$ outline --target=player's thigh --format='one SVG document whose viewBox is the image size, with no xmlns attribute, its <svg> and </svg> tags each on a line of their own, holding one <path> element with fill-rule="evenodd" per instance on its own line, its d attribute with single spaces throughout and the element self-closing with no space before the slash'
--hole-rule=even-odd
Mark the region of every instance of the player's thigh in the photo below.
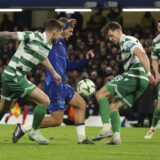
<svg viewBox="0 0 160 160">
<path fill-rule="evenodd" d="M 13 106 L 14 101 L 9 101 L 1 97 L 0 106 L 0 110 L 6 112 L 8 112 L 10 110 L 11 106 Z"/>
<path fill-rule="evenodd" d="M 44 106 L 49 106 L 50 102 L 49 98 L 42 90 L 37 87 L 30 93 L 32 94 L 28 95 L 27 99 L 37 104 L 46 105 Z"/>
<path fill-rule="evenodd" d="M 109 92 L 108 88 L 105 87 L 107 86 L 103 86 L 99 91 L 97 91 L 95 95 L 96 95 L 96 99 L 98 100 L 105 97 L 110 97 L 111 95 L 110 90 Z"/>
<path fill-rule="evenodd" d="M 64 114 L 64 110 L 60 110 L 56 111 L 51 111 L 50 114 L 52 118 L 53 119 L 59 122 L 60 123 L 62 123 Z"/>
<path fill-rule="evenodd" d="M 75 92 L 72 98 L 68 103 L 69 105 L 79 108 L 86 108 L 86 103 L 84 99 L 76 92 Z"/>
</svg>

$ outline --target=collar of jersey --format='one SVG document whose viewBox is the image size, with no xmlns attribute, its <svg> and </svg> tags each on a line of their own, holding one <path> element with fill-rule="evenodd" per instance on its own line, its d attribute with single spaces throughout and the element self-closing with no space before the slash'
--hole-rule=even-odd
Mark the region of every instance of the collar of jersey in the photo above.
<svg viewBox="0 0 160 160">
<path fill-rule="evenodd" d="M 120 38 L 120 43 L 122 41 L 125 36 L 125 34 L 122 34 Z"/>
<path fill-rule="evenodd" d="M 43 32 L 43 38 L 44 36 L 43 42 L 46 43 L 47 43 L 47 37 L 45 32 Z"/>
<path fill-rule="evenodd" d="M 65 43 L 65 42 L 63 38 L 59 38 L 58 41 L 63 43 L 64 45 Z"/>
</svg>

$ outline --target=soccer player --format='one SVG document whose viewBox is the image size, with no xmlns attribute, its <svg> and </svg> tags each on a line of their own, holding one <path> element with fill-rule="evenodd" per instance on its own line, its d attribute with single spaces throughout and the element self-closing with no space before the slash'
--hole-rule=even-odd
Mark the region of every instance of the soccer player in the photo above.
<svg viewBox="0 0 160 160">
<path fill-rule="evenodd" d="M 75 62 L 70 61 L 67 54 L 66 49 L 65 41 L 63 40 L 68 40 L 73 34 L 73 30 L 75 22 L 75 20 L 73 19 L 61 18 L 60 21 L 64 23 L 65 27 L 60 39 L 58 39 L 57 45 L 53 45 L 53 47 L 49 54 L 48 58 L 50 62 L 57 72 L 62 78 L 62 82 L 59 86 L 55 82 L 55 78 L 53 78 L 50 71 L 46 69 L 46 76 L 44 88 L 45 93 L 50 97 L 51 103 L 49 107 L 50 115 L 50 117 L 45 117 L 41 125 L 42 128 L 58 126 L 63 122 L 63 118 L 64 112 L 66 108 L 65 104 L 67 103 L 70 105 L 75 107 L 74 121 L 75 121 L 78 138 L 78 144 L 95 144 L 86 138 L 85 131 L 85 123 L 84 125 L 85 119 L 86 103 L 82 97 L 72 88 L 67 84 L 65 83 L 66 79 L 66 71 L 69 70 L 73 70 L 82 66 L 88 63 L 89 61 L 89 57 L 93 58 L 94 57 L 94 53 L 92 51 L 88 51 L 86 55 L 86 59 Z M 13 138 L 16 143 L 20 137 L 26 132 L 30 130 L 32 124 L 28 124 L 22 125 L 18 124 L 15 130 L 15 132 L 19 131 L 18 135 L 13 135 Z"/>
<path fill-rule="evenodd" d="M 61 84 L 61 78 L 53 68 L 49 61 L 47 57 L 52 46 L 51 44 L 56 43 L 62 31 L 63 25 L 62 23 L 54 19 L 50 19 L 47 23 L 45 27 L 45 32 L 41 33 L 37 31 L 33 32 L 0 32 L 0 38 L 7 39 L 17 39 L 21 41 L 21 42 L 16 52 L 5 69 L 2 74 L 2 89 L 0 107 L 0 121 L 5 113 L 9 111 L 13 103 L 18 97 L 25 98 L 37 104 L 34 110 L 34 115 L 32 127 L 31 131 L 29 134 L 29 139 L 36 141 L 41 144 L 49 144 L 49 140 L 42 136 L 38 130 L 47 110 L 50 103 L 49 97 L 40 89 L 32 83 L 26 79 L 27 73 L 34 67 L 40 63 L 50 70 L 53 76 L 55 77 L 57 84 Z"/>
<path fill-rule="evenodd" d="M 147 56 L 142 46 L 139 41 L 134 37 L 123 34 L 122 29 L 119 23 L 115 22 L 111 22 L 106 24 L 102 30 L 102 33 L 108 37 L 110 41 L 116 44 L 120 45 L 122 61 L 125 72 L 122 74 L 117 76 L 109 82 L 104 85 L 100 90 L 96 92 L 96 98 L 98 102 L 100 109 L 100 113 L 102 118 L 103 126 L 102 133 L 100 132 L 98 136 L 111 135 L 109 120 L 111 117 L 111 123 L 113 134 L 112 138 L 105 144 L 114 144 L 116 145 L 121 144 L 120 131 L 121 122 L 120 121 L 119 108 L 126 104 L 131 107 L 136 100 L 141 96 L 148 86 L 149 81 L 152 84 L 156 84 L 156 82 L 150 71 L 150 64 Z M 110 105 L 108 99 L 108 98 L 112 98 Z M 118 99 L 114 97 L 120 98 Z"/>
<path fill-rule="evenodd" d="M 152 65 L 155 75 L 157 81 L 160 82 L 159 65 L 160 53 L 159 55 L 160 51 L 160 34 L 153 40 L 152 45 L 152 51 L 151 53 Z M 153 117 L 152 121 L 152 125 L 148 132 L 147 133 L 144 137 L 146 139 L 151 139 L 156 130 L 156 128 L 157 124 L 160 119 L 160 83 L 158 85 L 158 103 L 156 108 L 155 108 Z M 157 24 L 157 28 L 160 33 L 160 19 Z"/>
</svg>

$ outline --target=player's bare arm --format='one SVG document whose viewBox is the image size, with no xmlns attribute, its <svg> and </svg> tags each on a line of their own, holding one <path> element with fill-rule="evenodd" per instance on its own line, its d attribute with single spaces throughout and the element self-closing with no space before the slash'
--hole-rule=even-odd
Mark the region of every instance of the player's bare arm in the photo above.
<svg viewBox="0 0 160 160">
<path fill-rule="evenodd" d="M 59 84 L 61 83 L 61 77 L 59 75 L 54 69 L 50 63 L 47 57 L 42 63 L 43 67 L 44 65 L 49 71 L 50 69 L 50 71 L 56 80 L 56 83 Z"/>
<path fill-rule="evenodd" d="M 153 61 L 152 59 L 152 64 L 153 70 L 155 74 L 156 80 L 159 81 L 160 81 L 160 75 L 158 69 L 159 71 L 158 67 L 159 69 L 158 61 L 159 60 L 155 59 Z"/>
<path fill-rule="evenodd" d="M 0 39 L 3 39 L 1 38 L 6 39 L 18 39 L 17 32 L 13 32 L 3 31 L 4 32 L 0 32 Z"/>
<path fill-rule="evenodd" d="M 152 74 L 151 73 L 150 67 L 150 63 L 148 58 L 145 52 L 144 52 L 140 49 L 137 47 L 136 49 L 135 47 L 134 54 L 139 57 L 139 59 L 142 64 L 144 68 L 146 73 L 148 74 L 148 79 L 149 77 L 150 84 L 154 85 L 158 84 L 157 83 Z"/>
</svg>

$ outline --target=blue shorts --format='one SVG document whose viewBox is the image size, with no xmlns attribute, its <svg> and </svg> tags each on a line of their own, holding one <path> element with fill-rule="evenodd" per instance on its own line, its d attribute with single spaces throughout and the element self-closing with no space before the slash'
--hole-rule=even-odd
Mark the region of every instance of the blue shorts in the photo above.
<svg viewBox="0 0 160 160">
<path fill-rule="evenodd" d="M 65 104 L 67 104 L 73 97 L 75 93 L 75 90 L 70 86 L 68 84 L 62 83 L 59 85 L 58 85 L 55 83 L 46 84 L 45 82 L 44 87 L 44 92 L 47 94 L 50 99 L 50 104 L 48 110 L 48 111 L 52 111 L 65 110 L 66 108 Z"/>
</svg>

